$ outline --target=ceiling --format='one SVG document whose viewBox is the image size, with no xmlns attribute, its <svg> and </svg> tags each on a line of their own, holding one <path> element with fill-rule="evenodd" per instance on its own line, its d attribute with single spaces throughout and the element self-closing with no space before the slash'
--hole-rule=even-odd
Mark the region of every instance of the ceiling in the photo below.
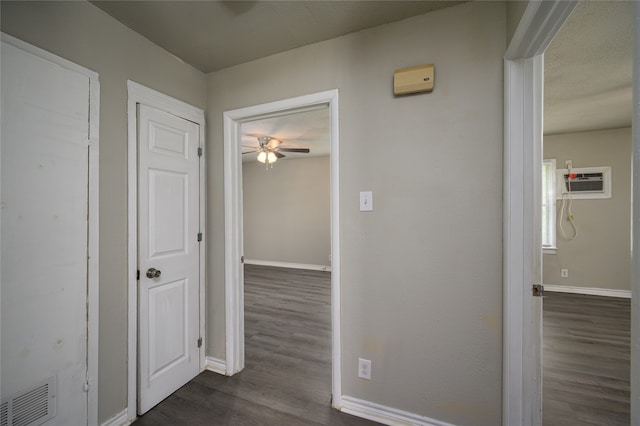
<svg viewBox="0 0 640 426">
<path fill-rule="evenodd" d="M 287 159 L 303 158 L 311 156 L 325 156 L 330 154 L 330 110 L 327 104 L 310 110 L 296 111 L 273 117 L 242 123 L 241 129 L 243 152 L 250 152 L 252 146 L 255 150 L 259 146 L 257 138 L 261 136 L 274 137 L 282 142 L 281 147 L 292 148 L 309 148 L 310 152 L 306 154 L 283 152 Z M 243 154 L 243 162 L 255 161 L 257 157 L 257 152 L 253 154 Z"/>
<path fill-rule="evenodd" d="M 632 118 L 632 83 L 634 2 L 620 1 L 581 1 L 545 53 L 544 110 L 544 134 L 554 134 L 630 127 Z"/>
<path fill-rule="evenodd" d="M 230 1 L 209 0 L 201 1 L 104 1 L 96 0 L 91 2 L 119 21 L 205 74 L 235 65 L 368 28 L 400 20 L 464 2 L 437 0 L 425 1 L 385 0 L 307 1 L 262 0 Z"/>
<path fill-rule="evenodd" d="M 347 0 L 343 1 L 213 1 L 160 1 L 91 1 L 97 6 L 118 20 L 187 63 L 206 73 L 264 57 L 298 47 L 457 4 L 464 1 Z M 633 1 L 592 1 L 582 0 L 545 53 L 544 134 L 554 134 L 626 127 L 631 126 L 632 106 Z M 255 138 L 246 136 L 261 134 L 282 138 L 288 145 L 309 147 L 313 153 L 328 152 L 328 120 L 319 113 L 311 112 L 268 118 L 243 125 L 244 143 L 249 144 Z"/>
</svg>

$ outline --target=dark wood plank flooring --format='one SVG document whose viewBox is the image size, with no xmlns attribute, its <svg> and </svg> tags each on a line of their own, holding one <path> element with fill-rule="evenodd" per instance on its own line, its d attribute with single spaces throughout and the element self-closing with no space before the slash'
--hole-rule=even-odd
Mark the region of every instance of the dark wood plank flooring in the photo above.
<svg viewBox="0 0 640 426">
<path fill-rule="evenodd" d="M 134 426 L 157 425 L 355 425 L 375 425 L 375 423 L 339 412 L 331 407 L 331 352 L 330 273 L 323 272 L 245 265 L 245 369 L 230 378 L 206 370 L 136 421 Z"/>
<path fill-rule="evenodd" d="M 600 425 L 613 426 L 630 424 L 630 299 L 547 292 L 544 301 L 543 326 L 543 420 L 545 426 Z"/>
</svg>

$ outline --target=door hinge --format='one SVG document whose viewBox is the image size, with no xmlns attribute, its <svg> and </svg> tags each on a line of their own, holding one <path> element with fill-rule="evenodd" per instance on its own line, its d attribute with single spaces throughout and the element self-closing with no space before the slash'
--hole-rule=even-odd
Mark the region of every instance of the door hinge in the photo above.
<svg viewBox="0 0 640 426">
<path fill-rule="evenodd" d="M 197 235 L 197 241 L 200 242 L 202 241 L 202 232 L 199 232 Z"/>
<path fill-rule="evenodd" d="M 138 280 L 139 282 L 140 278 L 140 270 L 137 270 L 137 273 L 136 280 Z"/>
<path fill-rule="evenodd" d="M 202 157 L 203 153 L 203 151 L 202 147 L 198 147 L 197 151 L 197 155 L 200 157 Z"/>
<path fill-rule="evenodd" d="M 89 392 L 90 390 L 90 385 L 89 381 L 86 381 L 83 386 L 83 391 L 85 392 Z"/>
<path fill-rule="evenodd" d="M 198 348 L 202 347 L 202 343 L 203 341 L 202 337 L 199 337 L 197 343 Z"/>
<path fill-rule="evenodd" d="M 540 284 L 536 285 L 533 285 L 532 288 L 532 293 L 534 297 L 543 297 L 544 295 L 544 286 Z"/>
<path fill-rule="evenodd" d="M 240 258 L 241 264 L 244 264 L 244 256 L 241 256 L 241 260 Z"/>
</svg>

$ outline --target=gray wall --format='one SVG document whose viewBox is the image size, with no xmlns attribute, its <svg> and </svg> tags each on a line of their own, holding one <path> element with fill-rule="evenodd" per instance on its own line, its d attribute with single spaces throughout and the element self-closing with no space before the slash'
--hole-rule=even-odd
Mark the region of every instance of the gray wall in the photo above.
<svg viewBox="0 0 640 426">
<path fill-rule="evenodd" d="M 330 157 L 325 156 L 300 159 L 280 160 L 266 171 L 265 165 L 254 160 L 243 163 L 243 189 L 244 259 L 318 265 L 330 265 L 329 256 L 331 249 L 330 204 Z"/>
<path fill-rule="evenodd" d="M 206 83 L 204 75 L 113 19 L 90 3 L 82 2 L 11 2 L 1 1 L 1 27 L 2 31 L 99 73 L 100 89 L 100 267 L 99 390 L 99 421 L 103 422 L 124 409 L 127 403 L 127 127 L 127 92 L 126 81 L 130 79 L 201 108 L 206 107 Z"/>
<path fill-rule="evenodd" d="M 343 394 L 457 424 L 492 425 L 501 424 L 502 338 L 502 232 L 503 59 L 506 35 L 506 13 L 504 2 L 472 2 L 279 54 L 208 75 L 208 194 L 209 230 L 215 237 L 208 240 L 208 355 L 225 359 L 224 299 L 223 111 L 335 88 L 339 89 L 342 322 L 342 384 Z M 435 88 L 432 93 L 395 98 L 392 93 L 393 70 L 426 63 L 435 63 Z M 362 190 L 373 190 L 375 212 L 362 214 L 358 209 L 358 193 Z M 357 357 L 372 359 L 372 381 L 357 378 Z"/>
<path fill-rule="evenodd" d="M 572 160 L 573 168 L 603 166 L 612 166 L 612 199 L 581 199 L 573 201 L 573 212 L 579 236 L 574 240 L 564 240 L 558 228 L 557 237 L 557 255 L 545 254 L 543 258 L 543 282 L 547 284 L 629 290 L 631 281 L 631 216 L 631 128 L 548 136 L 544 136 L 544 158 L 557 158 L 556 168 L 564 168 L 565 160 Z M 560 278 L 560 269 L 569 269 L 569 278 Z M 568 222 L 564 218 L 564 232 L 573 232 Z M 559 212 L 561 201 L 557 200 L 557 209 Z"/>
</svg>

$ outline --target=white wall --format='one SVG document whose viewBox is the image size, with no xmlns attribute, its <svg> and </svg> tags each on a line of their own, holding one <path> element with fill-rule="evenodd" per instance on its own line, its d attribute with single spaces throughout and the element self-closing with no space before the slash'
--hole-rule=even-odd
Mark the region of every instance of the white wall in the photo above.
<svg viewBox="0 0 640 426">
<path fill-rule="evenodd" d="M 504 2 L 472 2 L 279 54 L 208 75 L 208 185 L 209 230 L 215 237 L 208 240 L 208 355 L 225 358 L 224 302 L 223 111 L 331 89 L 339 88 L 342 321 L 342 384 L 343 394 L 456 424 L 492 425 L 501 424 L 502 338 L 502 230 L 503 62 L 506 34 L 506 13 Z M 435 88 L 433 93 L 394 98 L 391 80 L 395 69 L 426 63 L 435 63 Z M 358 212 L 358 192 L 372 189 L 376 206 L 373 213 Z M 372 381 L 357 379 L 357 357 L 372 359 Z"/>
<path fill-rule="evenodd" d="M 99 348 L 99 422 L 103 422 L 124 409 L 127 403 L 127 135 L 127 78 L 201 108 L 206 106 L 206 82 L 203 74 L 113 19 L 105 13 L 88 2 L 14 2 L 2 1 L 0 5 L 2 31 L 99 73 L 101 87 L 100 100 L 100 207 Z"/>
<path fill-rule="evenodd" d="M 265 165 L 254 160 L 243 163 L 243 185 L 244 253 L 245 259 L 253 260 L 318 265 L 330 265 L 329 256 L 331 250 L 330 203 L 330 173 L 329 156 L 281 160 L 266 170 Z"/>
<path fill-rule="evenodd" d="M 543 280 L 545 284 L 625 290 L 630 290 L 631 278 L 631 141 L 631 128 L 556 135 L 548 135 L 544 137 L 544 158 L 556 158 L 556 168 L 564 168 L 565 160 L 572 160 L 573 168 L 604 166 L 612 166 L 612 199 L 582 199 L 574 200 L 572 209 L 579 235 L 573 240 L 564 239 L 559 229 L 560 217 L 557 218 L 557 254 L 544 254 L 543 259 Z M 563 220 L 565 232 L 570 236 L 574 233 L 565 215 Z M 569 278 L 560 278 L 560 269 L 569 269 Z M 557 200 L 557 211 L 561 210 L 561 200 Z"/>
</svg>

